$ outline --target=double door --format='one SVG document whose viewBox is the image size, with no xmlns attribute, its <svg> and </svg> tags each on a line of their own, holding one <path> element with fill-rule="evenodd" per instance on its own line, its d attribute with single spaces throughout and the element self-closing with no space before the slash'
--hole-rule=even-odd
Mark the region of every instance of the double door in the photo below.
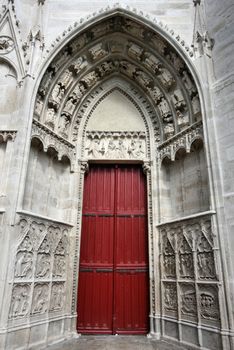
<svg viewBox="0 0 234 350">
<path fill-rule="evenodd" d="M 148 259 L 147 238 L 146 181 L 141 166 L 133 165 L 91 165 L 88 173 L 85 178 L 84 188 L 81 243 L 78 297 L 78 318 L 77 327 L 79 333 L 88 334 L 144 334 L 148 332 L 149 297 L 148 292 Z"/>
</svg>

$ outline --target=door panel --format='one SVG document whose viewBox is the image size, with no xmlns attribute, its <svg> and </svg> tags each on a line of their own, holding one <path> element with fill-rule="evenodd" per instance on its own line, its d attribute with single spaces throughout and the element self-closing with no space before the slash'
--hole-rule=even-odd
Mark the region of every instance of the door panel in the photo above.
<svg viewBox="0 0 234 350">
<path fill-rule="evenodd" d="M 115 266 L 114 311 L 115 314 L 113 327 L 114 333 L 123 334 L 143 334 L 147 333 L 148 327 L 148 265 L 146 224 L 147 226 L 146 209 L 146 180 L 141 168 L 136 166 L 120 166 L 117 175 L 116 207 L 115 238 Z"/>
<path fill-rule="evenodd" d="M 120 165 L 116 166 L 110 165 L 91 165 L 90 170 L 85 179 L 83 207 L 81 244 L 78 301 L 78 332 L 82 333 L 131 334 L 142 334 L 148 332 L 148 269 L 147 238 L 146 181 L 140 166 L 130 165 Z"/>
</svg>

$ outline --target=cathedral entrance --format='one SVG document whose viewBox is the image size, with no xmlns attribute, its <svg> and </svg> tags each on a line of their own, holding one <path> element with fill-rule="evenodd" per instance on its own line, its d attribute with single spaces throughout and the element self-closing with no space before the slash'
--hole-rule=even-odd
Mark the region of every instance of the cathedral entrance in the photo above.
<svg viewBox="0 0 234 350">
<path fill-rule="evenodd" d="M 144 334 L 148 333 L 149 298 L 148 273 L 147 207 L 146 186 L 146 179 L 140 165 L 91 165 L 88 173 L 85 178 L 84 189 L 82 226 L 78 299 L 78 320 L 77 327 L 79 333 L 88 334 Z"/>
</svg>

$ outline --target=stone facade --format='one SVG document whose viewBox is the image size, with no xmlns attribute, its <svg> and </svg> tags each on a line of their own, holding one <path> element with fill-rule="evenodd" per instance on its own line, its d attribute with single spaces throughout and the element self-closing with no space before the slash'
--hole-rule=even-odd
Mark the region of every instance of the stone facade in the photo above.
<svg viewBox="0 0 234 350">
<path fill-rule="evenodd" d="M 140 163 L 147 177 L 150 298 L 150 337 L 169 339 L 203 349 L 230 350 L 234 348 L 233 333 L 234 263 L 232 231 L 234 224 L 233 208 L 234 204 L 233 175 L 234 164 L 233 105 L 233 29 L 234 11 L 232 1 L 162 1 L 126 1 L 123 5 L 109 1 L 79 1 L 79 5 L 73 0 L 60 1 L 42 0 L 29 1 L 1 0 L 0 31 L 0 158 L 2 166 L 0 177 L 1 270 L 0 275 L 0 349 L 19 349 L 38 348 L 76 336 L 77 300 L 83 183 L 90 162 L 111 162 Z"/>
</svg>

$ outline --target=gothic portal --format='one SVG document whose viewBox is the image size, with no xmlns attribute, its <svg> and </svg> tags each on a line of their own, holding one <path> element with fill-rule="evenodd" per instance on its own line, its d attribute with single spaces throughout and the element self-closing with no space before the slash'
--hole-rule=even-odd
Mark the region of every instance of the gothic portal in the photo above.
<svg viewBox="0 0 234 350">
<path fill-rule="evenodd" d="M 44 49 L 43 16 L 51 13 L 45 1 L 37 1 L 38 24 L 31 29 L 28 41 L 21 48 L 15 7 L 12 0 L 5 8 L 0 24 L 0 73 L 6 78 L 5 97 L 14 101 L 5 104 L 0 133 L 0 157 L 3 168 L 1 180 L 1 205 L 0 216 L 2 231 L 2 266 L 0 296 L 2 301 L 0 349 L 23 349 L 42 346 L 73 336 L 77 332 L 101 334 L 149 334 L 157 339 L 165 338 L 202 349 L 232 350 L 232 307 L 230 303 L 232 292 L 226 275 L 231 266 L 222 240 L 225 230 L 220 201 L 222 197 L 217 171 L 215 127 L 210 124 L 214 107 L 209 85 L 212 74 L 210 61 L 214 42 L 206 32 L 200 35 L 197 17 L 202 18 L 201 2 L 194 1 L 196 35 L 193 39 L 193 51 L 173 31 L 149 16 L 128 7 L 117 5 L 102 10 L 71 26 L 52 45 L 51 51 Z M 234 159 L 230 149 L 227 157 Z M 12 115 L 9 124 L 6 113 Z"/>
</svg>

